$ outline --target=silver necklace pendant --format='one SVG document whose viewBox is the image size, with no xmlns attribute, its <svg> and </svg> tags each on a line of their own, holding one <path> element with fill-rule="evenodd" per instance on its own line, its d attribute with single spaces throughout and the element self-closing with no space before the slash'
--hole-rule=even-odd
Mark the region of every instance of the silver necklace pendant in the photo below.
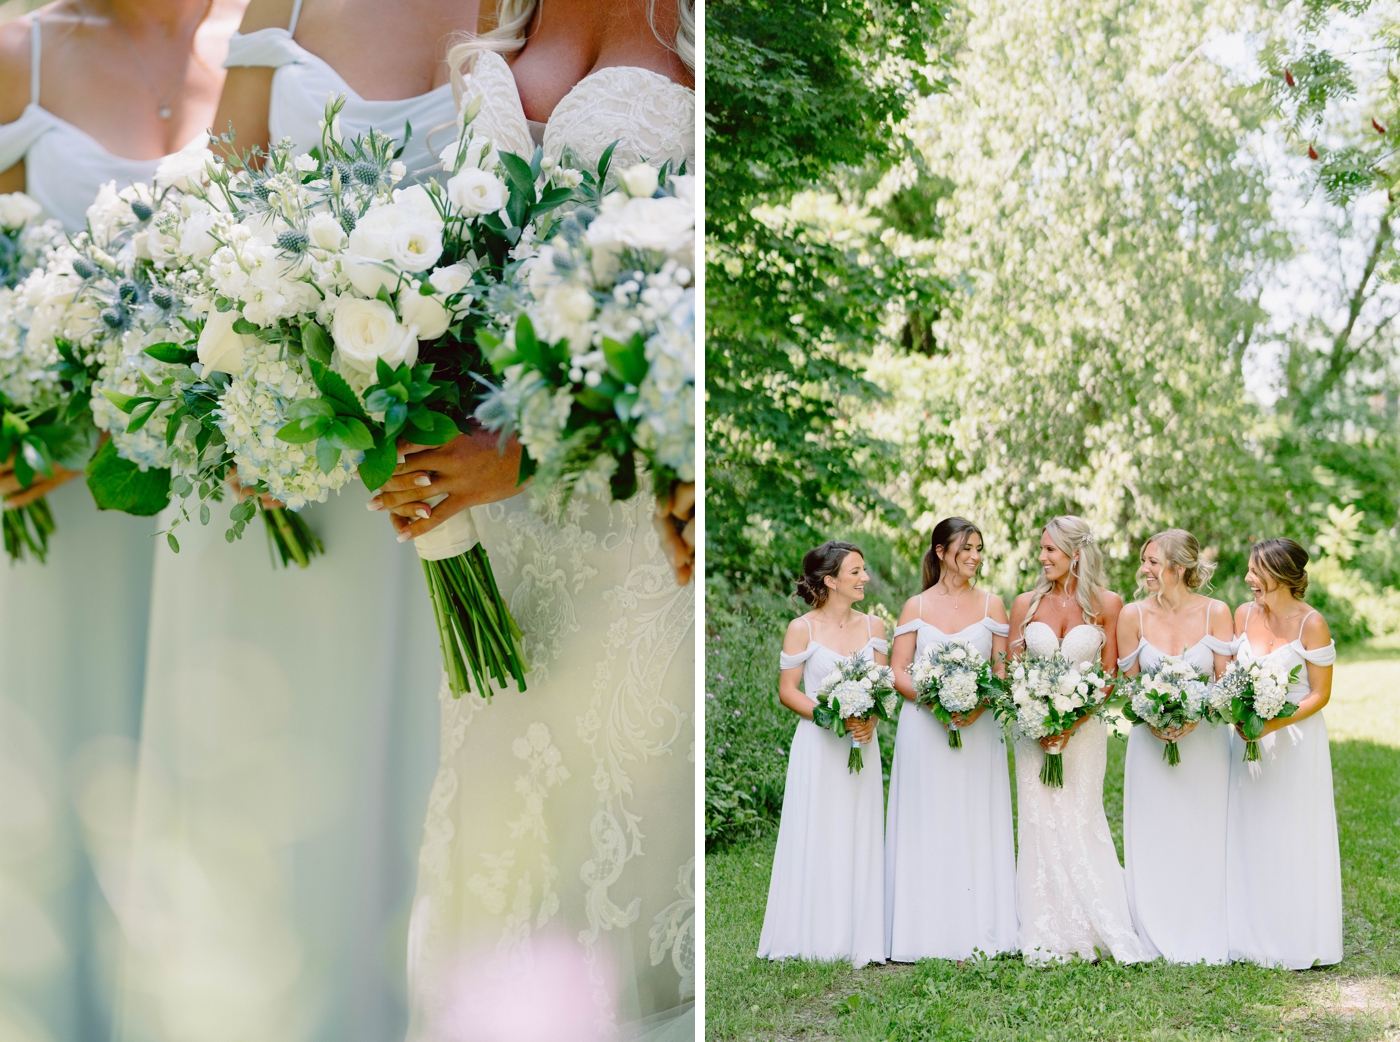
<svg viewBox="0 0 1400 1042">
<path fill-rule="evenodd" d="M 162 105 L 158 110 L 158 117 L 162 120 L 169 120 L 172 116 L 172 109 L 167 105 Z"/>
</svg>

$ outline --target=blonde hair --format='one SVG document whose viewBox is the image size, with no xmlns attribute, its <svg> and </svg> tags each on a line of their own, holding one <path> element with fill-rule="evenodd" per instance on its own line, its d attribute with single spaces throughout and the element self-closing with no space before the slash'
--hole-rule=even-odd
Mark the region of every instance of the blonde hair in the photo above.
<svg viewBox="0 0 1400 1042">
<path fill-rule="evenodd" d="M 1183 583 L 1190 591 L 1206 587 L 1217 566 L 1215 562 L 1204 557 L 1199 543 L 1195 536 L 1183 529 L 1172 527 L 1149 538 L 1143 545 L 1140 555 L 1141 560 L 1149 544 L 1156 543 L 1163 559 L 1171 566 L 1180 570 Z M 1139 579 L 1138 593 L 1146 592 Z"/>
<path fill-rule="evenodd" d="M 1043 533 L 1048 535 L 1055 546 L 1071 558 L 1070 573 L 1076 580 L 1075 598 L 1080 606 L 1086 624 L 1098 627 L 1097 618 L 1103 608 L 1099 592 L 1107 587 L 1102 553 L 1087 522 L 1075 515 L 1064 515 L 1052 519 L 1044 526 Z M 1030 604 L 1019 634 L 1023 641 L 1026 627 L 1033 618 L 1041 599 L 1053 589 L 1053 583 L 1043 574 L 1033 590 Z"/>
<path fill-rule="evenodd" d="M 543 0 L 499 0 L 496 11 L 496 27 L 484 33 L 465 34 L 448 50 L 447 59 L 451 72 L 454 95 L 460 102 L 464 88 L 464 77 L 471 72 L 478 55 L 486 50 L 508 56 L 525 48 L 530 26 Z M 674 51 L 685 65 L 693 71 L 695 67 L 695 24 L 693 0 L 677 0 L 678 20 L 675 41 L 667 41 L 656 31 L 655 10 L 657 0 L 648 0 L 647 16 L 653 32 L 664 46 Z"/>
</svg>

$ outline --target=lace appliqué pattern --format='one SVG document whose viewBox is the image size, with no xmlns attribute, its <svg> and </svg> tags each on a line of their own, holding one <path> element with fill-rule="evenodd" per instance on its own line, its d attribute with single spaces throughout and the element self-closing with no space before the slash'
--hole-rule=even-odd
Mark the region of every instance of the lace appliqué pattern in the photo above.
<svg viewBox="0 0 1400 1042">
<path fill-rule="evenodd" d="M 651 943 L 649 953 L 652 965 L 660 965 L 669 950 L 672 964 L 680 978 L 680 999 L 685 1002 L 694 998 L 694 923 L 695 897 L 693 885 L 695 862 L 694 857 L 679 870 L 679 879 L 676 889 L 680 897 L 656 916 L 649 935 Z"/>
</svg>

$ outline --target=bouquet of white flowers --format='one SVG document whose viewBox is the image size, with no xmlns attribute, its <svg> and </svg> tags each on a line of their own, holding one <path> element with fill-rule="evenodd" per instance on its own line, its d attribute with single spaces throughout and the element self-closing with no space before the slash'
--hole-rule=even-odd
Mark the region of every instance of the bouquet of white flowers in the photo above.
<svg viewBox="0 0 1400 1042">
<path fill-rule="evenodd" d="M 1260 760 L 1258 741 L 1263 735 L 1267 721 L 1277 718 L 1289 718 L 1297 712 L 1299 706 L 1288 699 L 1288 688 L 1298 680 L 1302 666 L 1296 666 L 1290 671 L 1280 667 L 1269 667 L 1257 661 L 1246 664 L 1235 659 L 1216 683 L 1212 685 L 1207 695 L 1208 712 L 1213 719 L 1238 726 L 1246 739 L 1245 761 Z"/>
<path fill-rule="evenodd" d="M 650 471 L 652 491 L 665 502 L 677 483 L 694 481 L 694 178 L 642 163 L 620 172 L 617 188 L 605 192 L 611 148 L 579 188 L 579 205 L 559 222 L 557 232 L 511 272 L 497 296 L 499 321 L 490 361 L 501 382 L 476 413 L 488 428 L 518 435 L 523 449 L 522 480 L 533 473 L 537 496 L 556 489 L 628 499 L 638 491 L 638 460 Z"/>
<path fill-rule="evenodd" d="M 22 192 L 0 195 L 0 463 L 14 458 L 15 475 L 24 488 L 32 484 L 36 472 L 51 476 L 55 453 L 63 455 L 63 446 L 71 444 L 69 425 L 59 423 L 56 408 L 61 402 L 57 378 L 48 368 L 54 360 L 41 350 L 32 350 L 27 328 L 30 310 L 27 299 L 15 289 L 34 269 L 43 266 L 66 239 L 59 221 L 40 219 L 42 211 L 38 203 Z M 20 559 L 29 551 L 42 562 L 46 557 L 49 538 L 56 529 L 46 500 L 41 498 L 23 507 L 4 510 L 0 517 L 6 551 L 12 559 Z"/>
<path fill-rule="evenodd" d="M 1082 719 L 1102 712 L 1108 699 L 1108 681 L 1099 662 L 1071 662 L 1057 649 L 1049 656 L 1025 656 L 1012 664 L 1010 682 L 993 707 L 1004 728 L 1036 740 L 1065 733 Z M 1043 785 L 1063 787 L 1062 753 L 1047 751 L 1040 775 Z"/>
<path fill-rule="evenodd" d="M 842 660 L 822 681 L 814 697 L 813 722 L 840 735 L 847 735 L 846 720 L 851 719 L 893 719 L 897 709 L 898 696 L 893 684 L 894 674 L 889 667 L 876 664 L 857 653 Z M 863 756 L 859 745 L 851 738 L 852 747 L 848 759 L 848 772 L 856 773 L 863 769 Z"/>
<path fill-rule="evenodd" d="M 917 704 L 928 707 L 948 730 L 948 744 L 950 748 L 962 748 L 962 739 L 953 715 L 966 715 L 981 706 L 991 706 L 1002 691 L 1001 681 L 992 673 L 991 664 L 970 644 L 964 641 L 950 641 L 930 648 L 912 663 L 908 671 L 914 684 Z"/>
<path fill-rule="evenodd" d="M 1160 730 L 1172 730 L 1202 719 L 1207 715 L 1207 676 L 1183 659 L 1167 657 L 1153 668 L 1121 680 L 1118 694 L 1124 697 L 1123 714 L 1132 723 L 1145 723 Z M 1180 762 L 1180 753 L 1175 740 L 1165 742 L 1163 758 L 1173 767 Z"/>
</svg>

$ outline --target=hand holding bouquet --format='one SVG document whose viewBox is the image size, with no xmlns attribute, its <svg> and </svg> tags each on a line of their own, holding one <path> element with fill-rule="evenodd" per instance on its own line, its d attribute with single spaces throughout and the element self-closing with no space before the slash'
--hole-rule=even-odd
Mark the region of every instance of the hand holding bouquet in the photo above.
<svg viewBox="0 0 1400 1042">
<path fill-rule="evenodd" d="M 1244 761 L 1256 761 L 1260 759 L 1258 740 L 1263 736 L 1267 722 L 1272 719 L 1292 717 L 1299 707 L 1287 698 L 1289 687 L 1298 680 L 1302 666 L 1296 666 L 1290 671 L 1278 666 L 1270 667 L 1259 661 L 1246 663 L 1236 660 L 1231 662 L 1225 673 L 1210 689 L 1207 696 L 1210 715 L 1215 719 L 1233 724 L 1246 740 Z"/>
<path fill-rule="evenodd" d="M 916 690 L 916 704 L 929 708 L 948 730 L 948 744 L 950 748 L 962 748 L 962 742 L 956 717 L 972 712 L 980 706 L 991 706 L 1002 690 L 1000 681 L 993 675 L 990 663 L 970 644 L 964 641 L 951 641 L 930 648 L 911 665 L 908 670 Z"/>
<path fill-rule="evenodd" d="M 1036 740 L 1066 734 L 1083 719 L 1101 712 L 1107 700 L 1108 681 L 1099 662 L 1071 663 L 1058 648 L 1049 656 L 1026 656 L 1013 663 L 1009 684 L 993 708 L 1003 725 Z M 1047 751 L 1040 775 L 1043 784 L 1053 787 L 1063 787 L 1062 753 Z"/>
<path fill-rule="evenodd" d="M 843 735 L 847 733 L 846 721 L 851 719 L 866 720 L 874 718 L 892 720 L 899 700 L 893 684 L 894 673 L 888 666 L 879 665 L 857 653 L 840 662 L 822 681 L 814 697 L 813 722 L 821 727 Z M 857 773 L 863 769 L 863 756 L 859 745 L 852 736 L 852 746 L 848 759 L 848 772 Z"/>
<path fill-rule="evenodd" d="M 1119 693 L 1125 696 L 1123 711 L 1125 717 L 1133 723 L 1144 723 L 1160 731 L 1173 731 L 1200 720 L 1206 713 L 1207 677 L 1182 658 L 1164 658 L 1158 665 L 1135 676 L 1121 680 Z M 1172 767 L 1180 763 L 1180 753 L 1175 739 L 1165 740 L 1163 757 Z"/>
</svg>

